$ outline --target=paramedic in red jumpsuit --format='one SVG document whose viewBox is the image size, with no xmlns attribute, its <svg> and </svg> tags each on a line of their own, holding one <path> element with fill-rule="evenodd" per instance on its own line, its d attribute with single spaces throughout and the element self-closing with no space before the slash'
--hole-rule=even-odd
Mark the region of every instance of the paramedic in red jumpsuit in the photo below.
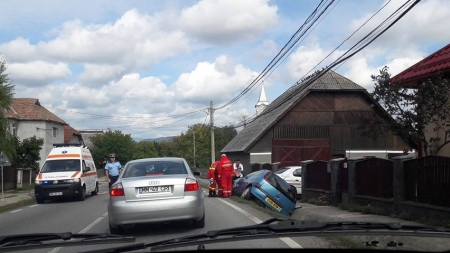
<svg viewBox="0 0 450 253">
<path fill-rule="evenodd" d="M 207 173 L 207 177 L 209 181 L 209 197 L 217 196 L 216 195 L 216 185 L 215 168 L 213 163 L 210 168 L 208 172 Z"/>
<path fill-rule="evenodd" d="M 222 154 L 219 165 L 219 168 L 221 168 L 222 179 L 221 184 L 222 182 L 223 196 L 224 198 L 228 198 L 231 197 L 232 183 L 233 185 L 232 178 L 232 177 L 234 173 L 233 164 L 231 160 L 224 154 Z"/>
<path fill-rule="evenodd" d="M 223 191 L 221 181 L 221 171 L 219 167 L 219 160 L 218 160 L 213 163 L 213 167 L 215 167 L 215 172 L 214 170 L 215 176 L 215 177 L 217 188 L 217 196 L 221 197 L 223 195 Z"/>
</svg>

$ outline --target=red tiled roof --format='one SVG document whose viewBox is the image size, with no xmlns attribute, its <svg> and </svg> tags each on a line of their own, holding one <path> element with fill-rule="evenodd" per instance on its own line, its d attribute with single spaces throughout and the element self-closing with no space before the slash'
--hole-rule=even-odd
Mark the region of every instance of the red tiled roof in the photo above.
<svg viewBox="0 0 450 253">
<path fill-rule="evenodd" d="M 439 71 L 450 72 L 450 43 L 444 47 L 420 61 L 407 69 L 398 74 L 391 79 L 392 82 L 400 82 L 406 84 L 411 83 L 431 77 Z"/>
<path fill-rule="evenodd" d="M 45 121 L 50 121 L 66 125 L 66 122 L 49 111 L 44 107 L 40 105 L 39 100 L 34 98 L 12 98 L 11 108 L 6 113 L 7 118 L 10 118 L 22 120 Z"/>
<path fill-rule="evenodd" d="M 68 143 L 70 142 L 73 135 L 80 136 L 81 138 L 81 133 L 73 128 L 69 125 L 64 125 L 64 143 Z"/>
</svg>

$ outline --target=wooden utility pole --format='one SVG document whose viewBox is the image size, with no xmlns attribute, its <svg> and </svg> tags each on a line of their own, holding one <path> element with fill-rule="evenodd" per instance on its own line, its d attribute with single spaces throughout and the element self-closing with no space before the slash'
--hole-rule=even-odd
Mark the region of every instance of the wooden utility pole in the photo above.
<svg viewBox="0 0 450 253">
<path fill-rule="evenodd" d="M 210 122 L 211 140 L 211 164 L 215 162 L 215 150 L 214 133 L 214 114 L 213 101 L 210 101 Z"/>
</svg>

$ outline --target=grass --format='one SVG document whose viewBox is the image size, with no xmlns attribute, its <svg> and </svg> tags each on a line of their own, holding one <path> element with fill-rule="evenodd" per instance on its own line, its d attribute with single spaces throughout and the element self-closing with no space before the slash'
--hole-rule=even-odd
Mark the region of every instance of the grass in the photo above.
<svg viewBox="0 0 450 253">
<path fill-rule="evenodd" d="M 382 215 L 384 212 L 377 208 L 369 204 L 364 206 L 352 203 L 341 203 L 339 206 L 340 209 L 345 210 L 352 212 L 358 212 L 366 214 L 371 214 Z"/>
<path fill-rule="evenodd" d="M 32 184 L 30 185 L 26 185 L 21 188 L 17 188 L 12 190 L 5 191 L 8 193 L 18 193 L 28 191 L 34 190 L 34 186 L 36 185 Z"/>
<path fill-rule="evenodd" d="M 32 198 L 19 201 L 19 202 L 8 204 L 9 205 L 0 206 L 0 213 L 1 213 L 12 210 L 25 206 L 36 203 L 36 201 L 34 197 L 32 197 Z"/>
</svg>

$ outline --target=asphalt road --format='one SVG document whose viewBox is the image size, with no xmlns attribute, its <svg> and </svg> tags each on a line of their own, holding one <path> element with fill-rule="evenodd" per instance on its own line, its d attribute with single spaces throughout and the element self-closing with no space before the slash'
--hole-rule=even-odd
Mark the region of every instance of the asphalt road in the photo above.
<svg viewBox="0 0 450 253">
<path fill-rule="evenodd" d="M 84 202 L 76 201 L 68 201 L 48 202 L 44 204 L 28 206 L 1 214 L 0 219 L 0 236 L 15 234 L 34 233 L 72 232 L 77 233 L 109 233 L 107 211 L 108 194 L 102 194 L 107 192 L 107 185 L 100 185 L 100 194 L 96 196 L 88 196 Z M 209 230 L 214 230 L 254 224 L 272 218 L 267 214 L 259 211 L 248 205 L 234 202 L 228 199 L 205 197 L 206 215 L 206 226 L 202 229 L 192 229 L 189 223 L 182 222 L 170 224 L 137 226 L 129 229 L 125 235 L 136 236 L 136 242 L 152 242 L 205 232 Z M 326 247 L 327 243 L 323 239 L 314 237 L 304 237 L 302 238 L 288 238 L 242 241 L 204 245 L 208 249 L 268 248 L 297 248 L 302 247 L 307 248 Z M 80 247 L 52 248 L 28 251 L 25 252 L 78 252 L 115 246 L 126 245 L 122 244 L 96 245 L 88 245 Z M 196 246 L 180 248 L 179 250 L 197 250 Z"/>
</svg>

